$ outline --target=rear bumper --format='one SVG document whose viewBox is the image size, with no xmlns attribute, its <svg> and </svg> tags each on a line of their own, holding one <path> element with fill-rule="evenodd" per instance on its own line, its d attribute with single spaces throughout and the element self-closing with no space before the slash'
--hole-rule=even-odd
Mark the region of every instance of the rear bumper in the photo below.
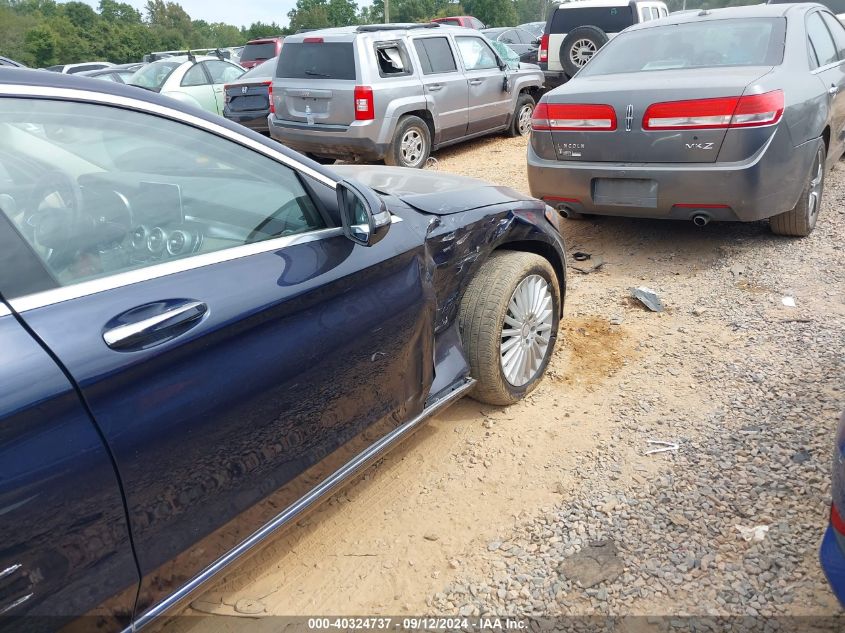
<svg viewBox="0 0 845 633">
<path fill-rule="evenodd" d="M 826 530 L 820 548 L 819 557 L 822 568 L 833 592 L 843 607 L 845 607 L 845 556 L 837 541 L 833 528 L 829 525 Z"/>
<path fill-rule="evenodd" d="M 779 148 L 768 145 L 747 161 L 724 163 L 685 163 L 663 164 L 623 163 L 587 163 L 541 159 L 530 144 L 528 150 L 528 177 L 531 194 L 546 201 L 553 206 L 565 204 L 578 213 L 650 218 L 688 220 L 699 214 L 707 215 L 709 219 L 721 221 L 757 221 L 785 212 L 794 207 L 804 187 L 819 140 L 815 139 L 786 151 L 771 151 Z M 625 204 L 603 205 L 594 204 L 595 181 L 600 178 L 652 180 L 657 186 L 656 202 L 647 208 Z"/>
<path fill-rule="evenodd" d="M 390 145 L 389 135 L 385 141 L 376 140 L 383 135 L 382 131 L 389 126 L 390 121 L 383 121 L 380 130 L 376 121 L 369 121 L 362 125 L 309 125 L 305 123 L 281 120 L 272 115 L 268 118 L 270 134 L 274 139 L 295 150 L 327 157 L 346 158 L 350 157 L 368 161 L 382 160 L 386 154 Z"/>
<path fill-rule="evenodd" d="M 240 124 L 262 134 L 269 134 L 269 129 L 268 120 L 269 109 L 267 110 L 256 111 L 234 112 L 224 110 L 224 115 L 227 119 Z"/>
</svg>

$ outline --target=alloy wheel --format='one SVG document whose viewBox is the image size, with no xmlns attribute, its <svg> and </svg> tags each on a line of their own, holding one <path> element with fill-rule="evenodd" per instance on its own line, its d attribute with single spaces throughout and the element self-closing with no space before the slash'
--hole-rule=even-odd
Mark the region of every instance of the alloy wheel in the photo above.
<svg viewBox="0 0 845 633">
<path fill-rule="evenodd" d="M 519 283 L 509 301 L 501 335 L 500 355 L 502 371 L 507 381 L 515 387 L 521 387 L 529 383 L 536 377 L 544 362 L 549 351 L 552 327 L 554 322 L 552 293 L 548 283 L 542 276 L 535 274 L 526 277 Z"/>
<path fill-rule="evenodd" d="M 579 67 L 584 66 L 593 56 L 597 50 L 595 43 L 588 39 L 584 38 L 576 41 L 570 48 L 570 58 L 571 62 Z"/>
<path fill-rule="evenodd" d="M 401 140 L 400 151 L 403 163 L 407 166 L 416 166 L 421 160 L 424 154 L 424 148 L 425 140 L 420 130 L 412 127 L 405 132 Z"/>
<path fill-rule="evenodd" d="M 824 170 L 824 153 L 821 147 L 817 154 L 811 174 L 810 187 L 808 198 L 808 218 L 812 227 L 820 210 L 820 202 L 823 188 Z"/>
<path fill-rule="evenodd" d="M 517 119 L 517 127 L 520 135 L 527 135 L 531 129 L 531 120 L 534 108 L 531 104 L 525 104 L 519 111 Z"/>
</svg>

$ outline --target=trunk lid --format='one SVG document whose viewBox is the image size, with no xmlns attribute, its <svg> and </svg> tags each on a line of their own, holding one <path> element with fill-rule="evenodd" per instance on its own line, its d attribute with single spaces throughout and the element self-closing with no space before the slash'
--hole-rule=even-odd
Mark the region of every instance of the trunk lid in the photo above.
<svg viewBox="0 0 845 633">
<path fill-rule="evenodd" d="M 650 105 L 661 102 L 740 97 L 748 86 L 770 71 L 772 67 L 757 67 L 735 68 L 703 68 L 691 73 L 688 69 L 578 77 L 545 97 L 548 104 L 598 104 L 611 106 L 615 113 L 617 129 L 609 131 L 552 130 L 557 160 L 593 162 L 657 163 L 696 163 L 716 161 L 726 134 L 726 128 L 697 129 L 645 130 L 642 118 Z"/>
<path fill-rule="evenodd" d="M 239 112 L 263 110 L 269 110 L 270 105 L 269 100 L 269 80 L 240 83 L 227 85 L 225 89 L 226 93 L 226 98 L 229 110 L 233 112 Z"/>
<path fill-rule="evenodd" d="M 356 63 L 353 42 L 349 39 L 339 41 L 326 37 L 305 38 L 300 42 L 286 42 L 284 53 L 281 57 L 273 84 L 273 95 L 277 119 L 304 123 L 348 126 L 355 120 L 354 97 L 357 80 Z"/>
</svg>

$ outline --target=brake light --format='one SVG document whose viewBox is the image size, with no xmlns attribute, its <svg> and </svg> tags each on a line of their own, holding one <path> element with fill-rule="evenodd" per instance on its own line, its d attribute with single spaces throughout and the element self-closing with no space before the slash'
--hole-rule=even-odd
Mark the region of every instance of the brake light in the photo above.
<svg viewBox="0 0 845 633">
<path fill-rule="evenodd" d="M 275 106 L 273 96 L 272 81 L 264 81 L 262 85 L 266 85 L 268 90 L 269 112 L 275 114 Z"/>
<path fill-rule="evenodd" d="M 546 63 L 548 62 L 549 42 L 549 34 L 544 34 L 541 38 L 540 45 L 538 53 L 538 61 Z"/>
<path fill-rule="evenodd" d="M 845 536 L 845 521 L 839 513 L 837 509 L 835 504 L 831 504 L 830 519 L 830 523 L 836 532 Z"/>
<path fill-rule="evenodd" d="M 612 131 L 616 129 L 617 123 L 615 110 L 609 105 L 599 104 L 551 104 L 541 101 L 535 108 L 532 118 L 532 130 L 589 131 Z"/>
<path fill-rule="evenodd" d="M 780 121 L 784 108 L 784 96 L 781 89 L 763 94 L 744 96 L 656 103 L 649 106 L 643 118 L 643 129 L 650 130 L 696 129 L 707 128 L 738 128 L 771 125 Z"/>
<path fill-rule="evenodd" d="M 321 37 L 307 37 L 303 39 L 304 44 L 305 43 L 324 43 L 324 39 Z"/>
<path fill-rule="evenodd" d="M 372 120 L 375 118 L 373 92 L 371 87 L 367 86 L 355 86 L 354 91 L 354 100 L 355 120 Z"/>
</svg>

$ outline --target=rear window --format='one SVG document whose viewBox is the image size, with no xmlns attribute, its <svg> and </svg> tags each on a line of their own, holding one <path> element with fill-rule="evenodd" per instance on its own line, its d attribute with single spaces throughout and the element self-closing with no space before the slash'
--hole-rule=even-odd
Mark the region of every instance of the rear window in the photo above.
<svg viewBox="0 0 845 633">
<path fill-rule="evenodd" d="M 461 26 L 461 22 L 459 19 L 455 18 L 449 19 L 451 18 L 446 18 L 436 20 L 440 23 L 451 25 Z"/>
<path fill-rule="evenodd" d="M 266 60 L 276 56 L 276 46 L 275 42 L 247 44 L 244 49 L 240 58 L 241 61 Z"/>
<path fill-rule="evenodd" d="M 242 75 L 241 74 L 241 79 L 260 77 L 272 77 L 275 69 L 278 62 L 278 58 L 271 58 L 254 67 Z"/>
<path fill-rule="evenodd" d="M 591 76 L 642 71 L 656 71 L 689 68 L 771 66 L 782 63 L 784 50 L 785 18 L 753 18 L 702 21 L 653 27 L 624 33 L 613 39 L 578 73 L 583 76 Z"/>
<path fill-rule="evenodd" d="M 280 55 L 276 75 L 280 78 L 307 79 L 327 79 L 352 80 L 356 79 L 354 50 L 351 42 L 331 42 L 327 43 L 285 43 L 284 52 Z"/>
<path fill-rule="evenodd" d="M 631 6 L 611 7 L 597 7 L 569 8 L 565 6 L 556 10 L 553 16 L 550 31 L 552 33 L 567 33 L 577 27 L 589 25 L 597 27 L 607 33 L 617 33 L 634 24 L 634 15 Z"/>
</svg>

